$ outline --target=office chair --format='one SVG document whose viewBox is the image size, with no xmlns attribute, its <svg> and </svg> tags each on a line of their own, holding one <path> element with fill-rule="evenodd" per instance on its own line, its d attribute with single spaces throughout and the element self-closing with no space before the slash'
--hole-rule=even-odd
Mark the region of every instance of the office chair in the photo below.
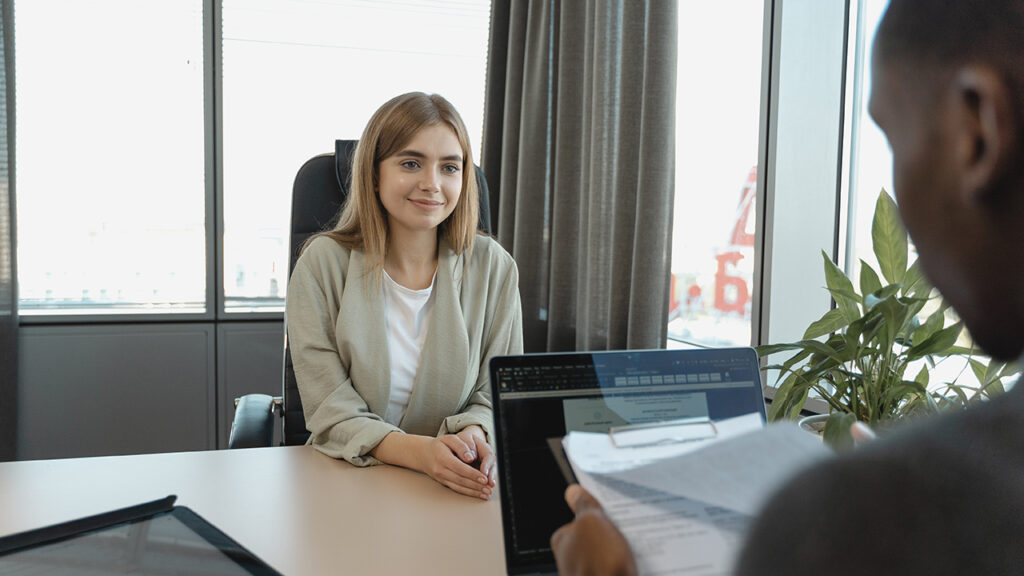
<svg viewBox="0 0 1024 576">
<path fill-rule="evenodd" d="M 357 141 L 351 140 L 336 140 L 334 153 L 320 154 L 305 162 L 298 172 L 293 185 L 290 230 L 289 278 L 304 243 L 313 234 L 333 228 L 349 190 L 352 157 Z M 282 445 L 302 445 L 309 437 L 294 372 L 285 327 L 284 340 L 284 360 L 281 397 L 274 397 L 264 394 L 249 394 L 235 400 L 236 408 L 227 448 L 267 447 L 273 445 L 273 427 L 275 413 L 281 417 Z M 482 170 L 475 166 L 479 197 L 479 230 L 490 234 L 490 222 L 488 189 Z"/>
</svg>

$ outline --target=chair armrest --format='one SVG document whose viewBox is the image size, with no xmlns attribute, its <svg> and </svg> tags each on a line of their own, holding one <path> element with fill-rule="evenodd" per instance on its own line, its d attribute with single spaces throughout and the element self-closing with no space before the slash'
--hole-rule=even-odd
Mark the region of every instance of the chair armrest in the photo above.
<svg viewBox="0 0 1024 576">
<path fill-rule="evenodd" d="M 275 405 L 274 398 L 264 394 L 249 394 L 238 398 L 228 443 L 228 449 L 240 448 L 269 447 L 273 444 L 273 429 Z"/>
</svg>

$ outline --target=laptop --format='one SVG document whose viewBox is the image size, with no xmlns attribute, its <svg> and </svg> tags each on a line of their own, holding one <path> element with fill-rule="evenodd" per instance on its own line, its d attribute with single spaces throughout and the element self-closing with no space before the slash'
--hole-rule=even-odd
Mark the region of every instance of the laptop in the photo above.
<svg viewBox="0 0 1024 576">
<path fill-rule="evenodd" d="M 279 573 L 221 531 L 186 507 L 174 506 L 176 497 L 172 495 L 163 499 L 0 538 L 0 574 L 56 574 L 74 576 L 80 575 L 139 574 L 270 575 Z"/>
<path fill-rule="evenodd" d="M 568 482 L 549 445 L 549 439 L 559 439 L 570 431 L 606 432 L 612 428 L 692 418 L 707 418 L 713 421 L 757 412 L 765 422 L 765 409 L 758 358 L 752 347 L 690 350 L 659 350 L 532 354 L 491 358 L 490 366 L 496 447 L 507 574 L 557 574 L 549 541 L 552 533 L 574 517 L 562 498 Z"/>
</svg>

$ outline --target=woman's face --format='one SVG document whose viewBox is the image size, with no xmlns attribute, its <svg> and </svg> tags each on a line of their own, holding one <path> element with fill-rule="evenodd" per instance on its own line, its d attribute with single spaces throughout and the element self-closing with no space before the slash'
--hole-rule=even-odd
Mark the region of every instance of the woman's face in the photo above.
<svg viewBox="0 0 1024 576">
<path fill-rule="evenodd" d="M 461 146 L 453 130 L 444 123 L 421 128 L 401 151 L 379 162 L 379 197 L 387 213 L 388 224 L 392 233 L 419 232 L 436 229 L 454 210 L 459 200 L 462 189 L 464 163 Z"/>
</svg>

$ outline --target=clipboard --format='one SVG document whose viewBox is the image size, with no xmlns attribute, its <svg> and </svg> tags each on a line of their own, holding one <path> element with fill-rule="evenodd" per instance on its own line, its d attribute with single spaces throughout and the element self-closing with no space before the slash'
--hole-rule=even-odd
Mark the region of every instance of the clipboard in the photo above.
<svg viewBox="0 0 1024 576">
<path fill-rule="evenodd" d="M 713 421 L 708 416 L 703 416 L 631 425 L 611 427 L 608 432 L 613 446 L 620 449 L 639 448 L 712 439 L 718 436 L 718 431 Z"/>
<path fill-rule="evenodd" d="M 612 445 L 617 449 L 625 450 L 711 439 L 717 437 L 718 431 L 714 423 L 709 417 L 703 416 L 648 423 L 610 427 L 608 432 Z M 579 483 L 564 448 L 563 438 L 559 437 L 546 438 L 550 451 L 567 484 Z"/>
</svg>

